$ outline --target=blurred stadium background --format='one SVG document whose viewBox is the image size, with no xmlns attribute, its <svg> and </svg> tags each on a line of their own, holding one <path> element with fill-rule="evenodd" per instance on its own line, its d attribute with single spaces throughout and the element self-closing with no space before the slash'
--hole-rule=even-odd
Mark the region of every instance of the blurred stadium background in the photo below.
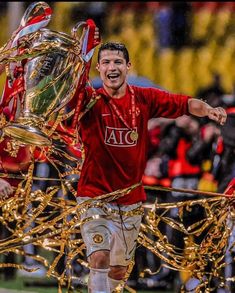
<svg viewBox="0 0 235 293">
<path fill-rule="evenodd" d="M 221 83 L 228 94 L 234 92 L 235 73 L 233 69 L 235 62 L 235 20 L 234 16 L 235 8 L 235 2 L 111 2 L 49 2 L 54 12 L 49 28 L 68 33 L 77 22 L 88 18 L 93 18 L 100 29 L 103 42 L 110 40 L 125 42 L 130 52 L 132 63 L 132 69 L 131 73 L 135 76 L 143 76 L 159 86 L 173 92 L 181 92 L 194 96 L 200 88 L 206 87 L 211 83 L 215 72 L 221 74 Z M 2 46 L 10 36 L 13 30 L 17 27 L 26 8 L 30 2 L 1 2 L 0 7 L 0 41 Z M 91 72 L 91 79 L 97 75 L 93 65 Z M 95 55 L 92 62 L 96 61 Z M 2 86 L 3 76 L 0 81 Z"/>
</svg>

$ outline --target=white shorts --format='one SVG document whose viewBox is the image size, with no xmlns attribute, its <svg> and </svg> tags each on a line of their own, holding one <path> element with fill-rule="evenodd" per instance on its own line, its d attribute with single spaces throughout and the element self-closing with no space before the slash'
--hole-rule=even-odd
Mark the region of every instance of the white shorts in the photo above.
<svg viewBox="0 0 235 293">
<path fill-rule="evenodd" d="M 123 266 L 127 266 L 131 261 L 135 251 L 137 243 L 137 239 L 143 214 L 140 210 L 142 203 L 140 203 L 129 205 L 119 205 L 107 203 L 104 203 L 101 208 L 92 207 L 86 210 L 81 216 L 81 218 L 84 222 L 81 226 L 81 231 L 82 237 L 86 246 L 87 254 L 88 258 L 93 252 L 101 250 L 106 250 L 110 251 L 110 265 L 114 266 L 118 265 Z M 124 213 L 133 211 L 138 209 L 137 215 L 132 216 L 123 214 Z M 77 198 L 78 204 L 90 198 L 81 198 Z"/>
</svg>

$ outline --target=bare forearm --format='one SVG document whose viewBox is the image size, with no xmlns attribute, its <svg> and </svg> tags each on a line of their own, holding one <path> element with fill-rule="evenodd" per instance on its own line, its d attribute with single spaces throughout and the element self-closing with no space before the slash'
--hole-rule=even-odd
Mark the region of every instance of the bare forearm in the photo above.
<svg viewBox="0 0 235 293">
<path fill-rule="evenodd" d="M 210 106 L 210 105 L 203 101 L 198 99 L 191 98 L 188 102 L 188 109 L 190 114 L 200 117 L 206 117 L 206 116 L 222 125 L 226 122 L 227 115 L 225 109 L 221 108 L 223 107 L 218 107 L 214 108 Z"/>
<path fill-rule="evenodd" d="M 208 110 L 213 108 L 210 105 L 201 100 L 192 98 L 193 99 L 189 99 L 188 103 L 189 109 L 190 114 L 200 117 L 204 117 L 208 115 Z"/>
</svg>

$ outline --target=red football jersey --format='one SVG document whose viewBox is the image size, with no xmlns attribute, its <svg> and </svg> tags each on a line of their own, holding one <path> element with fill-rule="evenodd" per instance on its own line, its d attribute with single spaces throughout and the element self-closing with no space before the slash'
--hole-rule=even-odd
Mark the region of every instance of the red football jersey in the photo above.
<svg viewBox="0 0 235 293">
<path fill-rule="evenodd" d="M 176 118 L 188 113 L 188 102 L 189 96 L 177 94 L 172 94 L 156 88 L 147 88 L 132 86 L 134 91 L 135 101 L 136 123 L 135 129 L 138 133 L 138 139 L 134 142 L 130 136 L 132 129 L 128 128 L 117 113 L 109 103 L 110 98 L 102 87 L 96 93 L 102 96 L 97 102 L 83 117 L 80 122 L 81 137 L 84 145 L 85 157 L 81 174 L 78 184 L 78 188 L 77 195 L 83 197 L 93 197 L 112 192 L 116 190 L 126 188 L 141 181 L 145 169 L 147 156 L 148 142 L 148 119 L 156 117 Z M 127 87 L 126 95 L 118 99 L 112 99 L 118 111 L 130 127 L 132 124 L 132 103 L 131 93 Z M 132 204 L 137 202 L 146 200 L 146 196 L 143 186 L 141 185 L 117 201 L 119 204 Z M 92 92 L 88 90 L 89 95 Z"/>
</svg>

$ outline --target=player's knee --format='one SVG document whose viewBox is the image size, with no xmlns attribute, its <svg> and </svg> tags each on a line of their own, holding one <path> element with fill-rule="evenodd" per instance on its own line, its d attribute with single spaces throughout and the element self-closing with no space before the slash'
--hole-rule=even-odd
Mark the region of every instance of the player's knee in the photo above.
<svg viewBox="0 0 235 293">
<path fill-rule="evenodd" d="M 101 250 L 99 251 L 93 252 L 89 257 L 89 259 L 90 267 L 98 269 L 102 269 L 109 268 L 110 257 L 110 253 L 109 251 Z"/>
<path fill-rule="evenodd" d="M 109 273 L 109 277 L 116 280 L 122 280 L 124 277 L 126 273 L 127 269 L 127 267 L 123 266 L 111 266 L 110 269 Z"/>
</svg>

